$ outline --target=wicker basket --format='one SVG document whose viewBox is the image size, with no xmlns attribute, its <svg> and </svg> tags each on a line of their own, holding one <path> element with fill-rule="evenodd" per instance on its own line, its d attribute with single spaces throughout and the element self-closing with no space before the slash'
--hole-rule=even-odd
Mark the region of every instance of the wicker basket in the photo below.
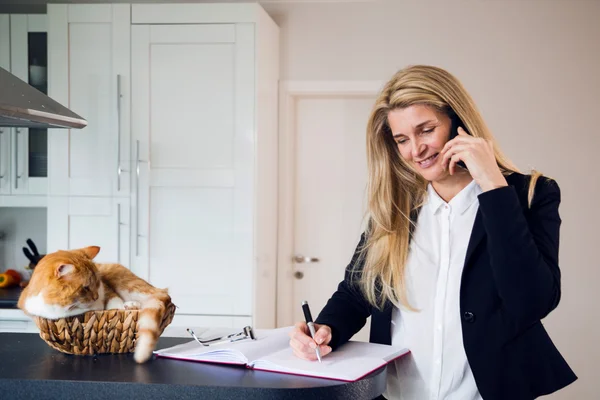
<svg viewBox="0 0 600 400">
<path fill-rule="evenodd" d="M 134 351 L 136 343 L 137 325 L 139 310 L 116 310 L 92 311 L 79 315 L 55 320 L 51 320 L 36 316 L 33 318 L 40 331 L 40 336 L 50 347 L 65 353 L 79 355 L 91 355 L 105 353 L 128 353 Z M 172 322 L 176 306 L 170 302 L 167 308 L 160 326 L 159 335 Z"/>
</svg>

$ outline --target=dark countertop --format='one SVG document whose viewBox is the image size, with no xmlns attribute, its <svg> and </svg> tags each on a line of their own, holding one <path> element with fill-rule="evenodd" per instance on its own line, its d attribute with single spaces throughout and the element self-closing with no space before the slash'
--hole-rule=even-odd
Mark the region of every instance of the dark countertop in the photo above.
<svg viewBox="0 0 600 400">
<path fill-rule="evenodd" d="M 22 291 L 22 287 L 15 287 L 7 289 L 0 289 L 0 308 L 17 308 L 17 303 L 20 295 Z"/>
<path fill-rule="evenodd" d="M 0 386 L 9 399 L 57 399 L 66 400 L 127 398 L 132 399 L 242 399 L 246 400 L 293 399 L 372 399 L 385 391 L 386 381 L 385 366 L 356 382 L 346 382 L 251 370 L 241 367 L 156 358 L 144 364 L 136 364 L 131 354 L 88 356 L 74 356 L 61 353 L 49 347 L 37 334 L 17 333 L 0 333 Z M 163 348 L 190 341 L 186 338 L 160 338 L 157 348 Z"/>
</svg>

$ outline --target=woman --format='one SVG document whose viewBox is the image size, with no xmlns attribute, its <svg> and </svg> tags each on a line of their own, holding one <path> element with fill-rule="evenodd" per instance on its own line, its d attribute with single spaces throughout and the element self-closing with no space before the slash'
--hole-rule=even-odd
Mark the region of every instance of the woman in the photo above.
<svg viewBox="0 0 600 400">
<path fill-rule="evenodd" d="M 398 72 L 383 88 L 368 122 L 367 143 L 369 178 L 369 224 L 360 241 L 343 280 L 316 320 L 317 333 L 313 342 L 305 323 L 299 322 L 291 333 L 290 344 L 297 356 L 314 361 L 317 342 L 323 356 L 350 339 L 372 316 L 370 342 L 408 347 L 412 353 L 388 365 L 386 399 L 530 399 L 556 391 L 577 379 L 550 339 L 540 321 L 558 305 L 560 297 L 560 272 L 558 264 L 560 191 L 556 182 L 535 172 L 524 176 L 500 151 L 473 101 L 459 81 L 445 70 L 429 66 L 412 66 Z"/>
</svg>

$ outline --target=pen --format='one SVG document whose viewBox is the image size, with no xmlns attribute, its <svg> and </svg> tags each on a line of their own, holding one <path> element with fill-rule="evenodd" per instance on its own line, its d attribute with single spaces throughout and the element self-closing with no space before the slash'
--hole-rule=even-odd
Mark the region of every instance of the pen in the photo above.
<svg viewBox="0 0 600 400">
<path fill-rule="evenodd" d="M 303 301 L 302 303 L 302 307 L 307 325 L 308 325 L 311 336 L 314 340 L 315 334 L 315 330 L 313 322 L 311 313 L 307 301 Z M 319 361 L 320 363 L 321 361 L 321 356 L 320 351 L 318 343 L 316 349 L 315 347 L 317 357 Z"/>
</svg>

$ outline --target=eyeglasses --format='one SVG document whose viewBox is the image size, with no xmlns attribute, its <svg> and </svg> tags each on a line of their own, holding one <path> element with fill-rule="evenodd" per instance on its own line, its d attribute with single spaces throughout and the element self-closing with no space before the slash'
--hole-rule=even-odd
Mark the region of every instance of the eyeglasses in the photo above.
<svg viewBox="0 0 600 400">
<path fill-rule="evenodd" d="M 204 346 L 216 345 L 218 344 L 235 342 L 247 339 L 256 340 L 256 339 L 252 326 L 245 326 L 241 332 L 233 333 L 228 335 L 215 338 L 208 340 L 200 340 L 193 331 L 191 328 L 187 328 L 188 333 L 199 343 Z"/>
</svg>

